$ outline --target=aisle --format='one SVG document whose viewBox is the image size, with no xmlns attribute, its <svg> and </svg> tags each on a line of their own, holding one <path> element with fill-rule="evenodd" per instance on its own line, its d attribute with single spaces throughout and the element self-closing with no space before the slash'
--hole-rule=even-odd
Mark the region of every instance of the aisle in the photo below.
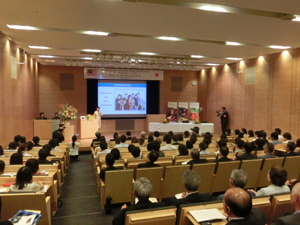
<svg viewBox="0 0 300 225">
<path fill-rule="evenodd" d="M 52 225 L 57 225 L 92 224 L 111 224 L 112 219 L 112 215 L 107 215 L 100 210 L 100 199 L 96 189 L 96 185 L 92 170 L 91 158 L 91 154 L 80 154 L 79 159 L 81 161 L 70 163 L 62 190 L 62 195 L 60 199 L 63 201 L 63 205 L 52 219 Z"/>
</svg>

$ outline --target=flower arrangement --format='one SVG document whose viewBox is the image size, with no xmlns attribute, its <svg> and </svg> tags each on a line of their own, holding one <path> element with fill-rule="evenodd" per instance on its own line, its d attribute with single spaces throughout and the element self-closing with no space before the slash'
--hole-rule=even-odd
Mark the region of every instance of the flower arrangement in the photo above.
<svg viewBox="0 0 300 225">
<path fill-rule="evenodd" d="M 169 120 L 168 119 L 164 119 L 163 122 L 165 124 L 169 123 Z"/>
<path fill-rule="evenodd" d="M 86 117 L 87 120 L 91 120 L 95 119 L 95 116 L 90 114 L 89 113 Z"/>
<path fill-rule="evenodd" d="M 58 113 L 59 113 L 61 120 L 62 120 L 69 122 L 67 121 L 72 120 L 76 118 L 77 118 L 76 115 L 78 112 L 78 111 L 75 107 L 71 106 L 68 104 L 59 104 L 60 109 Z"/>
<path fill-rule="evenodd" d="M 200 119 L 195 119 L 194 122 L 194 124 L 200 124 L 202 123 L 198 120 Z"/>
</svg>

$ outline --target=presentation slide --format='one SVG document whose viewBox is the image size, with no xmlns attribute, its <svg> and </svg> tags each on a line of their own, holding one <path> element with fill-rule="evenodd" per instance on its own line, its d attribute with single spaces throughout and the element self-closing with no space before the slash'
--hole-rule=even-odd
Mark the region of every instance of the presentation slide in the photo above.
<svg viewBox="0 0 300 225">
<path fill-rule="evenodd" d="M 146 82 L 133 81 L 129 82 L 123 81 L 112 81 L 98 80 L 98 104 L 103 115 L 103 118 L 111 118 L 134 117 L 145 117 L 147 111 L 146 107 L 147 105 L 146 101 L 147 97 L 146 95 L 147 91 L 147 86 Z"/>
</svg>

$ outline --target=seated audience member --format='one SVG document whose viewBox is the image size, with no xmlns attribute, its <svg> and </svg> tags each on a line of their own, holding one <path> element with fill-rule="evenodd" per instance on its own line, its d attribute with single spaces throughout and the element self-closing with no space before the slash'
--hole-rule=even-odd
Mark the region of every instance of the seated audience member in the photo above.
<svg viewBox="0 0 300 225">
<path fill-rule="evenodd" d="M 291 140 L 292 138 L 291 134 L 287 132 L 283 134 L 283 139 L 285 140 L 281 143 L 288 143 L 293 141 Z"/>
<path fill-rule="evenodd" d="M 93 147 L 93 144 L 96 142 L 100 142 L 101 133 L 98 131 L 95 133 L 96 138 L 92 140 L 91 147 Z"/>
<path fill-rule="evenodd" d="M 148 139 L 146 137 L 146 133 L 147 132 L 143 131 L 141 133 L 141 138 L 144 138 L 144 140 Z"/>
<path fill-rule="evenodd" d="M 247 135 L 247 131 L 246 128 L 242 128 L 241 130 L 243 134 Z"/>
<path fill-rule="evenodd" d="M 287 180 L 287 172 L 285 168 L 277 166 L 273 166 L 269 171 L 267 177 L 268 182 L 272 183 L 268 187 L 262 188 L 256 192 L 253 190 L 248 190 L 255 193 L 257 197 L 260 196 L 267 196 L 279 194 L 283 194 L 290 193 L 290 191 L 289 187 L 285 184 Z"/>
<path fill-rule="evenodd" d="M 20 144 L 25 144 L 26 142 L 26 137 L 25 136 L 21 136 L 21 139 Z"/>
<path fill-rule="evenodd" d="M 257 139 L 256 139 L 254 143 L 256 147 L 256 148 L 253 149 L 253 151 L 259 151 L 263 150 L 263 146 L 265 145 L 265 139 L 259 138 Z"/>
<path fill-rule="evenodd" d="M 266 224 L 266 220 L 264 212 L 260 209 L 256 208 L 252 208 L 252 199 L 248 192 L 240 188 L 236 187 L 232 187 L 226 191 L 225 196 L 224 194 L 223 205 L 224 211 L 227 215 L 227 220 L 229 222 L 225 225 L 264 225 Z"/>
<path fill-rule="evenodd" d="M 193 149 L 193 143 L 189 140 L 187 140 L 186 143 L 186 148 L 189 149 Z"/>
<path fill-rule="evenodd" d="M 204 134 L 204 138 L 211 140 L 213 136 L 210 132 L 207 132 Z"/>
<path fill-rule="evenodd" d="M 286 153 L 285 153 L 282 155 L 280 156 L 288 157 L 293 156 L 297 156 L 298 154 L 294 152 L 295 148 L 296 148 L 296 144 L 293 142 L 288 142 L 286 149 Z"/>
<path fill-rule="evenodd" d="M 131 135 L 131 131 L 127 131 L 126 134 L 127 138 L 126 136 L 126 140 L 132 140 Z"/>
<path fill-rule="evenodd" d="M 23 143 L 19 146 L 18 151 L 18 152 L 22 154 L 24 158 L 25 157 L 32 157 L 32 155 L 31 155 L 25 152 L 27 152 L 27 144 L 23 144 Z"/>
<path fill-rule="evenodd" d="M 79 148 L 80 144 L 81 143 L 77 142 L 77 138 L 78 139 L 76 135 L 73 135 L 72 138 L 72 142 L 69 143 L 70 151 L 69 150 L 70 159 L 73 161 L 78 161 L 79 153 Z"/>
<path fill-rule="evenodd" d="M 174 135 L 172 136 L 173 142 L 172 146 L 173 145 L 179 145 L 178 140 L 178 135 Z"/>
<path fill-rule="evenodd" d="M 161 145 L 162 141 L 161 137 L 157 137 L 159 138 L 156 138 L 156 142 L 157 140 Z"/>
<path fill-rule="evenodd" d="M 270 143 L 274 144 L 272 145 L 281 144 L 280 140 L 279 142 L 278 139 L 278 133 L 276 132 L 272 132 L 271 135 L 271 139 L 272 141 Z"/>
<path fill-rule="evenodd" d="M 292 188 L 290 196 L 290 201 L 295 211 L 294 213 L 278 218 L 274 224 L 277 225 L 296 225 L 300 224 L 300 197 L 299 199 L 300 193 L 300 184 L 298 181 Z"/>
<path fill-rule="evenodd" d="M 226 140 L 222 139 L 218 141 L 216 145 L 216 146 L 218 149 L 215 153 L 215 154 L 219 154 L 220 148 L 225 147 L 227 147 L 227 143 Z"/>
<path fill-rule="evenodd" d="M 296 147 L 294 151 L 295 153 L 299 154 L 300 152 L 300 137 L 299 139 L 297 139 L 296 144 L 295 148 Z"/>
<path fill-rule="evenodd" d="M 275 131 L 277 134 L 278 132 L 278 139 L 283 139 L 283 136 L 281 134 L 281 129 L 280 128 L 276 128 Z"/>
<path fill-rule="evenodd" d="M 14 165 L 23 164 L 23 155 L 20 153 L 15 153 L 11 155 L 10 160 L 10 165 Z"/>
<path fill-rule="evenodd" d="M 132 156 L 136 159 L 142 158 L 141 157 L 141 152 L 139 147 L 134 147 L 131 152 Z"/>
<path fill-rule="evenodd" d="M 177 148 L 178 147 L 171 144 L 172 138 L 168 133 L 165 137 L 166 145 L 160 148 L 161 151 L 172 150 L 176 150 Z"/>
<path fill-rule="evenodd" d="M 118 137 L 118 133 L 116 131 L 113 135 L 113 139 L 109 140 L 111 141 L 115 141 L 116 137 Z"/>
<path fill-rule="evenodd" d="M 168 204 L 173 205 L 174 205 L 179 209 L 180 206 L 184 204 L 198 203 L 203 202 L 211 201 L 212 197 L 209 193 L 201 194 L 198 193 L 198 188 L 201 182 L 201 179 L 199 175 L 196 171 L 192 170 L 186 170 L 182 176 L 182 182 L 186 191 L 182 193 L 182 198 L 180 199 L 176 199 L 175 197 L 171 197 L 168 201 Z"/>
<path fill-rule="evenodd" d="M 110 153 L 114 155 L 115 160 L 120 160 L 121 159 L 120 152 L 117 148 L 113 148 Z"/>
<path fill-rule="evenodd" d="M 48 155 L 48 150 L 44 149 L 40 149 L 42 150 L 39 150 L 38 155 L 39 155 L 39 159 L 38 160 L 39 164 L 52 164 L 51 162 L 46 159 Z"/>
<path fill-rule="evenodd" d="M 146 178 L 142 177 L 135 181 L 135 182 L 133 186 L 133 190 L 135 195 L 138 199 L 138 203 L 130 206 L 127 206 L 125 203 L 121 208 L 121 212 L 115 216 L 115 217 L 112 222 L 113 225 L 124 225 L 125 223 L 126 212 L 144 209 L 155 208 L 163 206 L 165 206 L 165 203 L 152 203 L 149 199 L 153 189 L 151 182 Z"/>
<path fill-rule="evenodd" d="M 19 145 L 18 146 L 16 142 L 10 142 L 8 148 L 10 149 L 6 150 L 5 148 L 4 152 L 17 152 L 17 149 Z"/>
<path fill-rule="evenodd" d="M 32 140 L 34 144 L 34 147 L 41 147 L 40 143 L 39 145 L 40 138 L 38 136 L 34 136 Z"/>
<path fill-rule="evenodd" d="M 115 144 L 117 145 L 121 144 L 121 141 L 119 136 L 118 135 L 115 139 Z M 101 141 L 100 140 L 100 142 L 101 142 Z"/>
<path fill-rule="evenodd" d="M 184 134 L 180 133 L 176 136 L 178 136 L 178 142 L 183 142 L 184 140 L 183 139 L 183 135 Z"/>
<path fill-rule="evenodd" d="M 0 157 L 4 157 L 4 151 L 2 146 L 0 144 Z"/>
<path fill-rule="evenodd" d="M 131 143 L 139 143 L 139 141 L 134 135 L 131 140 Z"/>
<path fill-rule="evenodd" d="M 190 130 L 192 130 L 194 135 L 196 135 L 196 138 L 199 137 L 203 136 L 201 134 L 200 132 L 199 134 L 199 127 L 195 126 L 195 127 Z"/>
<path fill-rule="evenodd" d="M 190 142 L 191 141 L 193 145 L 197 142 L 197 136 L 194 134 L 192 134 L 190 138 Z"/>
<path fill-rule="evenodd" d="M 190 134 L 189 135 L 189 131 L 184 131 L 184 138 L 188 138 Z"/>
<path fill-rule="evenodd" d="M 52 120 L 60 120 L 60 117 L 58 112 L 55 112 L 54 117 L 53 116 Z"/>
<path fill-rule="evenodd" d="M 47 119 L 44 114 L 44 112 L 40 112 L 39 116 L 41 116 L 37 119 L 42 120 L 47 120 Z"/>
<path fill-rule="evenodd" d="M 155 148 L 153 148 L 153 143 L 151 142 L 149 143 L 148 143 L 146 147 L 147 147 L 147 151 L 151 151 Z"/>
<path fill-rule="evenodd" d="M 211 145 L 211 140 L 207 138 L 205 138 L 204 137 L 203 141 L 209 148 L 210 143 Z"/>
<path fill-rule="evenodd" d="M 144 147 L 145 139 L 141 137 L 139 140 L 139 147 Z"/>
<path fill-rule="evenodd" d="M 153 150 L 157 151 L 159 155 L 159 157 L 165 157 L 165 155 L 163 151 L 160 151 L 160 143 L 157 141 L 153 141 L 152 144 Z"/>
<path fill-rule="evenodd" d="M 244 137 L 244 133 L 240 132 L 238 135 L 238 139 L 239 137 L 240 139 Z"/>
<path fill-rule="evenodd" d="M 228 137 L 229 136 L 231 135 L 231 129 L 227 129 L 225 133 Z"/>
<path fill-rule="evenodd" d="M 21 135 L 16 135 L 14 138 L 14 142 L 16 143 L 17 147 L 19 146 L 21 141 L 22 137 Z"/>
<path fill-rule="evenodd" d="M 171 139 L 173 135 L 173 131 L 169 131 L 168 133 L 171 137 Z"/>
<path fill-rule="evenodd" d="M 257 159 L 257 156 L 253 154 L 251 154 L 252 149 L 253 151 L 253 145 L 252 147 L 251 143 L 244 143 L 243 146 L 243 150 L 245 153 L 236 157 L 236 160 L 242 160 Z"/>
<path fill-rule="evenodd" d="M 22 166 L 18 171 L 16 176 L 16 180 L 15 184 L 14 184 L 9 187 L 9 192 L 17 192 L 32 191 L 36 192 L 41 191 L 44 187 L 43 183 L 41 181 L 35 182 L 32 181 L 32 172 L 30 168 L 26 166 Z"/>
<path fill-rule="evenodd" d="M 148 155 L 147 158 L 148 156 L 148 162 L 139 164 L 138 165 L 137 169 L 138 168 L 144 168 L 159 167 L 159 165 L 158 164 L 154 164 L 154 162 L 156 162 L 159 156 L 157 151 L 152 150 Z"/>
<path fill-rule="evenodd" d="M 50 145 L 48 144 L 47 144 L 43 146 L 43 149 L 46 149 L 48 152 L 48 156 L 56 156 L 51 154 L 51 149 L 52 149 Z"/>
<path fill-rule="evenodd" d="M 105 154 L 110 153 L 110 150 L 109 150 L 106 142 L 100 142 L 100 147 L 97 147 L 95 150 L 95 153 L 99 148 L 102 150 L 96 154 L 95 159 L 97 160 L 100 154 Z"/>
<path fill-rule="evenodd" d="M 243 146 L 243 145 L 245 142 L 240 139 L 238 139 L 237 141 L 236 139 L 236 144 L 235 148 L 234 153 L 243 152 L 243 148 L 242 150 Z"/>
<path fill-rule="evenodd" d="M 210 153 L 206 151 L 206 150 L 208 146 L 203 142 L 202 141 L 199 145 L 200 153 L 200 155 L 206 155 L 210 154 Z"/>
<path fill-rule="evenodd" d="M 190 153 L 192 160 L 186 163 L 191 165 L 195 164 L 206 163 L 207 161 L 207 159 L 200 159 L 200 155 L 199 150 L 195 149 L 192 149 Z"/>
<path fill-rule="evenodd" d="M 179 156 L 187 156 L 189 153 L 185 145 L 181 144 L 179 145 L 178 146 Z"/>
<path fill-rule="evenodd" d="M 124 148 L 128 147 L 128 144 L 124 143 L 126 142 L 126 136 L 125 135 L 121 135 L 120 139 L 121 143 L 121 144 L 116 145 L 115 148 Z"/>
<path fill-rule="evenodd" d="M 233 159 L 228 158 L 227 155 L 229 154 L 229 150 L 227 146 L 222 146 L 219 150 L 218 159 L 213 162 L 220 162 L 233 161 Z"/>
<path fill-rule="evenodd" d="M 253 130 L 249 130 L 248 132 L 249 138 L 254 137 L 254 133 Z"/>
<path fill-rule="evenodd" d="M 63 128 L 59 128 L 59 129 L 52 132 L 52 139 L 55 139 L 59 142 L 57 143 L 62 143 L 65 139 L 63 134 L 62 133 L 64 129 Z"/>
<path fill-rule="evenodd" d="M 109 153 L 110 154 L 107 154 L 105 158 L 106 168 L 100 170 L 100 177 L 104 183 L 105 181 L 105 171 L 116 170 L 116 169 L 119 170 L 124 168 L 122 167 L 115 167 L 113 166 L 115 162 L 115 159 L 113 154 Z"/>
<path fill-rule="evenodd" d="M 37 159 L 31 158 L 33 159 L 28 159 L 26 162 L 25 166 L 29 167 L 31 169 L 32 173 L 32 175 L 38 174 L 39 168 L 39 163 Z"/>
<path fill-rule="evenodd" d="M 160 137 L 160 132 L 156 131 L 155 131 L 153 135 L 154 135 L 155 139 L 159 137 Z"/>
<path fill-rule="evenodd" d="M 244 170 L 240 169 L 233 169 L 230 177 L 229 182 L 230 187 L 237 187 L 242 189 L 246 186 L 248 177 L 247 173 Z M 223 200 L 224 196 L 224 194 L 222 194 L 218 196 L 217 200 Z M 255 195 L 252 191 L 248 191 L 248 192 L 251 196 L 252 197 L 256 196 Z"/>
<path fill-rule="evenodd" d="M 271 158 L 277 158 L 277 156 L 273 155 L 274 147 L 275 146 L 271 143 L 267 143 L 263 148 L 264 148 L 264 151 L 265 155 L 260 156 L 256 157 L 260 159 Z"/>
<path fill-rule="evenodd" d="M 132 152 L 132 151 L 135 147 L 135 145 L 131 144 L 129 145 L 128 146 L 128 152 Z"/>
<path fill-rule="evenodd" d="M 227 138 L 226 134 L 221 134 L 220 136 L 220 140 L 226 140 L 224 141 L 228 142 L 228 138 Z"/>
<path fill-rule="evenodd" d="M 0 175 L 2 175 L 4 173 L 5 169 L 5 162 L 2 160 L 0 160 Z"/>
<path fill-rule="evenodd" d="M 234 130 L 235 136 L 238 136 L 240 134 L 240 130 L 238 129 L 236 129 Z"/>
<path fill-rule="evenodd" d="M 47 143 L 51 146 L 51 151 L 59 151 L 61 150 L 54 148 L 60 145 L 59 144 L 57 141 L 58 140 L 52 139 Z"/>
<path fill-rule="evenodd" d="M 27 147 L 27 151 L 31 151 L 33 147 L 33 143 L 30 141 L 26 143 Z"/>
</svg>

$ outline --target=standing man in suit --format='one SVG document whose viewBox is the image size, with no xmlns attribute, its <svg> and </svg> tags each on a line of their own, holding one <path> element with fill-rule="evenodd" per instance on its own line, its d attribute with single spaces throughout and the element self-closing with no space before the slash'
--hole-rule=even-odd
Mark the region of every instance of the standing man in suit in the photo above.
<svg viewBox="0 0 300 225">
<path fill-rule="evenodd" d="M 220 116 L 222 129 L 222 134 L 225 134 L 229 119 L 228 112 L 226 111 L 226 107 L 223 106 L 221 109 L 221 113 L 219 110 L 217 111 L 218 115 L 216 116 Z"/>
<path fill-rule="evenodd" d="M 252 199 L 249 193 L 246 191 L 242 189 L 237 187 L 234 187 L 227 190 L 224 196 L 223 203 L 224 213 L 228 214 L 227 215 L 227 221 L 228 221 L 227 225 L 265 225 L 266 221 L 265 220 L 265 216 L 262 210 L 256 208 L 252 209 Z"/>
</svg>

